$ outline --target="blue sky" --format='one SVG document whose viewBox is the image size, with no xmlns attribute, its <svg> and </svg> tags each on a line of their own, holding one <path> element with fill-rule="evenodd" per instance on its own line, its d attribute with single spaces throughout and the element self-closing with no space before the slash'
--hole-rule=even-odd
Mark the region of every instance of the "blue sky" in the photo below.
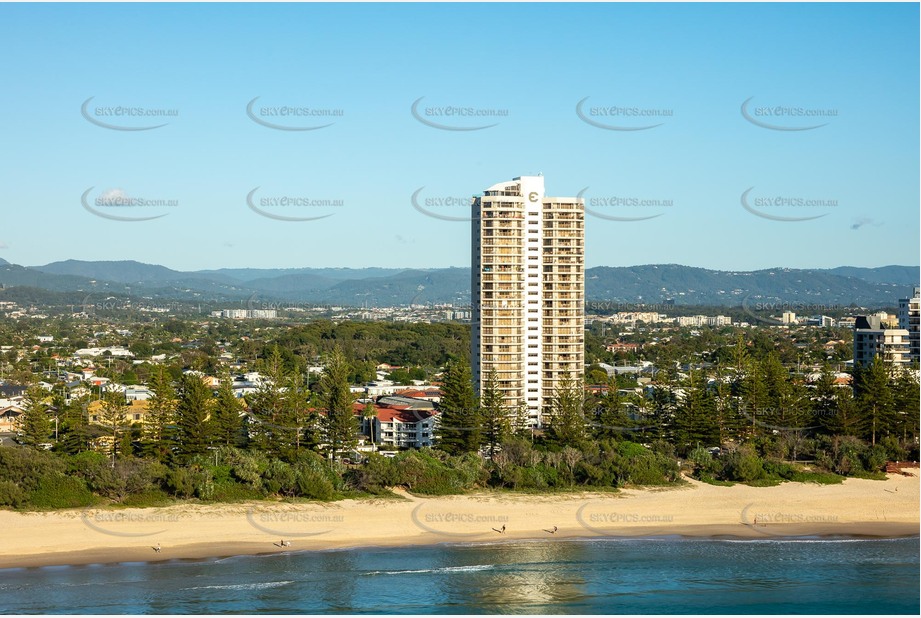
<svg viewBox="0 0 921 618">
<path fill-rule="evenodd" d="M 0 9 L 0 49 L 4 62 L 0 118 L 0 258 L 30 266 L 68 258 L 91 260 L 133 259 L 184 270 L 226 267 L 438 267 L 470 265 L 469 224 L 425 215 L 412 204 L 440 216 L 462 218 L 470 214 L 462 200 L 494 183 L 520 175 L 544 173 L 549 196 L 583 194 L 590 206 L 586 234 L 587 266 L 674 263 L 728 270 L 919 264 L 919 10 L 916 4 L 780 4 L 202 5 L 0 5 Z M 178 110 L 178 115 L 156 118 L 103 115 L 115 107 Z M 114 196 L 174 201 L 172 206 L 108 206 L 95 199 Z M 324 117 L 268 115 L 279 107 L 330 111 Z M 331 126 L 309 131 L 280 130 L 260 124 L 247 115 L 247 104 L 255 98 L 253 117 L 284 127 Z M 435 116 L 446 107 L 505 115 L 485 117 Z M 415 118 L 410 109 L 419 98 L 417 117 L 453 128 L 492 127 L 465 131 L 436 129 Z M 113 130 L 95 123 L 130 128 L 166 123 L 164 127 L 142 131 Z M 113 216 L 158 219 L 119 222 L 90 211 Z M 280 206 L 271 200 L 288 196 L 299 201 Z"/>
</svg>

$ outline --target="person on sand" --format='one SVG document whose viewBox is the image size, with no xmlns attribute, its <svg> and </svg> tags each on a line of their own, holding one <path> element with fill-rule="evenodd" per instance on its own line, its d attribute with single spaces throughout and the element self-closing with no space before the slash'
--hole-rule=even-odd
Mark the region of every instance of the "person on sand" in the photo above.
<svg viewBox="0 0 921 618">
<path fill-rule="evenodd" d="M 161 547 L 159 543 L 156 543 L 158 544 L 154 547 L 153 548 L 156 553 L 160 553 L 161 551 Z"/>
<path fill-rule="evenodd" d="M 506 525 L 505 527 L 504 523 L 501 529 L 501 533 L 503 533 L 504 534 L 506 530 Z"/>
</svg>

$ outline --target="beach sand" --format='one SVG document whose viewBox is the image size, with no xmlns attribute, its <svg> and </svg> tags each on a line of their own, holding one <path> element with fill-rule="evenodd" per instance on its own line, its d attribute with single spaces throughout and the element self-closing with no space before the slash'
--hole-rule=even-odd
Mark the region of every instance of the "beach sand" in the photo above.
<svg viewBox="0 0 921 618">
<path fill-rule="evenodd" d="M 260 502 L 213 505 L 187 503 L 162 508 L 69 510 L 46 513 L 0 512 L 0 568 L 192 559 L 371 546 L 395 546 L 490 542 L 505 540 L 613 537 L 679 536 L 757 538 L 838 535 L 885 537 L 919 535 L 919 476 L 890 475 L 886 481 L 850 479 L 839 485 L 785 483 L 775 487 L 715 486 L 689 480 L 687 486 L 664 489 L 628 489 L 613 493 L 577 493 L 536 495 L 493 492 L 433 498 L 400 493 L 401 498 L 354 500 L 325 503 Z"/>
</svg>

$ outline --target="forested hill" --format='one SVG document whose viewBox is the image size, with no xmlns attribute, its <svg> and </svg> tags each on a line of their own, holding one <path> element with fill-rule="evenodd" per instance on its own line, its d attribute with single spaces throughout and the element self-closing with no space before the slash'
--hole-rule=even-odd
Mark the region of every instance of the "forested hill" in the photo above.
<svg viewBox="0 0 921 618">
<path fill-rule="evenodd" d="M 226 269 L 187 272 L 131 261 L 66 261 L 28 268 L 0 261 L 0 285 L 5 287 L 24 286 L 59 292 L 115 293 L 154 298 L 168 298 L 192 301 L 225 300 L 280 301 L 357 306 L 392 306 L 441 303 L 470 304 L 470 268 L 416 269 L 365 268 Z M 848 306 L 892 307 L 921 281 L 920 267 L 891 265 L 877 268 L 841 267 L 830 269 L 801 269 L 777 268 L 754 271 L 721 271 L 671 264 L 622 267 L 597 267 L 586 269 L 586 300 L 652 304 L 673 300 L 675 304 L 739 306 L 748 298 L 778 302 Z"/>
</svg>

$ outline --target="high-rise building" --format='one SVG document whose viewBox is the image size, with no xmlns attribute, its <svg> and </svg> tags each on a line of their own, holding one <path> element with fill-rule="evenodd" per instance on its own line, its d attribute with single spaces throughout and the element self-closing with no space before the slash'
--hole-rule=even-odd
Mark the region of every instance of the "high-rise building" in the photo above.
<svg viewBox="0 0 921 618">
<path fill-rule="evenodd" d="M 921 354 L 921 341 L 919 341 L 919 317 L 921 317 L 921 287 L 915 286 L 912 290 L 912 295 L 910 298 L 900 299 L 898 312 L 899 328 L 909 331 L 909 357 L 911 362 L 918 363 L 921 359 L 918 354 Z"/>
<path fill-rule="evenodd" d="M 543 176 L 523 176 L 493 185 L 473 200 L 472 227 L 472 371 L 477 392 L 481 392 L 483 383 L 494 373 L 506 406 L 512 411 L 526 410 L 529 425 L 540 428 L 551 411 L 552 401 L 559 387 L 568 379 L 582 389 L 584 370 L 584 201 L 575 197 L 546 197 Z"/>
<path fill-rule="evenodd" d="M 867 316 L 857 316 L 855 321 L 853 346 L 854 356 L 854 365 L 866 365 L 872 362 L 874 356 L 880 356 L 887 364 L 898 367 L 903 367 L 909 365 L 909 332 L 904 329 L 897 329 L 887 328 L 878 314 Z"/>
</svg>

